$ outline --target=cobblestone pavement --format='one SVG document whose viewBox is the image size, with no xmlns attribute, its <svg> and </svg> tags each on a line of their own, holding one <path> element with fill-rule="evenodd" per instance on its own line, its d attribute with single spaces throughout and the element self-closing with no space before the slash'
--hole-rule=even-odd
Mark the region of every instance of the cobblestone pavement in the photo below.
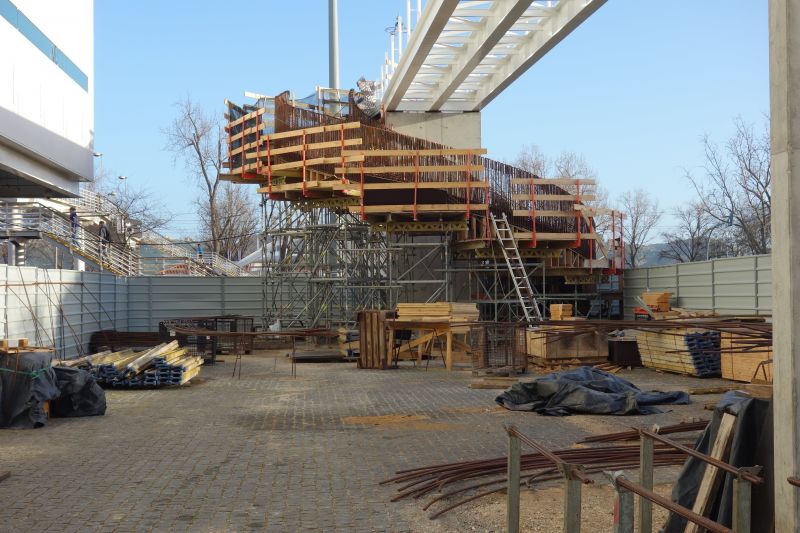
<svg viewBox="0 0 800 533">
<path fill-rule="evenodd" d="M 715 397 L 703 396 L 698 404 L 672 407 L 670 412 L 648 417 L 579 417 L 555 418 L 503 411 L 492 403 L 497 390 L 469 390 L 470 372 L 407 368 L 393 371 L 356 370 L 354 363 L 300 364 L 297 377 L 292 379 L 287 361 L 257 355 L 245 357 L 241 379 L 231 378 L 232 361 L 203 369 L 200 382 L 177 390 L 109 390 L 106 417 L 52 420 L 44 429 L 0 431 L 0 470 L 10 470 L 13 476 L 0 483 L 0 530 L 5 531 L 351 531 L 454 531 L 460 528 L 454 516 L 430 522 L 418 502 L 389 503 L 394 488 L 376 485 L 396 470 L 433 463 L 504 455 L 506 446 L 502 425 L 511 421 L 548 446 L 563 447 L 590 433 L 621 430 L 637 424 L 670 423 L 691 416 L 705 416 L 701 404 Z M 649 387 L 667 389 L 683 386 L 716 384 L 636 369 L 624 376 Z"/>
</svg>

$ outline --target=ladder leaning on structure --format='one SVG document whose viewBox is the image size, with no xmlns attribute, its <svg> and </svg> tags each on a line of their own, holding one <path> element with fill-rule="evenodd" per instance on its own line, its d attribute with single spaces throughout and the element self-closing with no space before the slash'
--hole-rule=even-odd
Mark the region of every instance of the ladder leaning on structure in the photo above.
<svg viewBox="0 0 800 533">
<path fill-rule="evenodd" d="M 535 320 L 542 322 L 543 318 L 526 270 L 510 225 L 504 212 L 501 218 L 496 218 L 494 214 L 490 214 L 491 223 L 497 240 L 500 245 L 513 285 L 526 319 L 529 323 Z"/>
</svg>

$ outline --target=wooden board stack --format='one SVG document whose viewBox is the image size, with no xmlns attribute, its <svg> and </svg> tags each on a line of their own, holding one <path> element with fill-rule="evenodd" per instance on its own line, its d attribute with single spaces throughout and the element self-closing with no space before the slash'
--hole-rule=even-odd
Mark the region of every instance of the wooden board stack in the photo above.
<svg viewBox="0 0 800 533">
<path fill-rule="evenodd" d="M 548 326 L 526 329 L 527 343 L 527 352 L 529 361 L 534 364 L 557 362 L 564 360 L 577 360 L 586 364 L 591 363 L 606 361 L 608 357 L 607 333 L 598 331 L 565 335 L 558 330 L 563 330 L 566 326 Z"/>
<path fill-rule="evenodd" d="M 659 331 L 643 331 L 636 337 L 643 366 L 660 370 L 699 377 L 712 377 L 720 375 L 720 332 L 706 331 L 699 329 L 676 328 Z"/>
<path fill-rule="evenodd" d="M 732 332 L 721 332 L 721 374 L 724 379 L 753 383 L 773 383 L 773 371 L 772 360 L 773 356 L 772 347 L 764 348 L 752 345 L 746 336 Z"/>
<path fill-rule="evenodd" d="M 670 311 L 670 300 L 672 293 L 668 292 L 644 292 L 642 295 L 642 299 L 647 306 L 653 311 L 666 312 Z"/>
<path fill-rule="evenodd" d="M 572 317 L 573 313 L 573 306 L 570 304 L 552 304 L 549 306 L 550 316 L 550 320 L 562 320 L 569 317 Z"/>
<path fill-rule="evenodd" d="M 388 338 L 385 324 L 386 320 L 395 317 L 395 312 L 387 310 L 369 310 L 358 312 L 359 330 L 359 351 L 358 368 L 367 369 L 387 369 L 391 364 L 391 349 L 387 346 Z"/>
<path fill-rule="evenodd" d="M 423 322 L 441 322 L 460 323 L 477 321 L 479 318 L 479 313 L 476 305 L 467 303 L 456 303 L 441 302 L 437 303 L 401 303 L 397 305 L 397 320 Z"/>
</svg>

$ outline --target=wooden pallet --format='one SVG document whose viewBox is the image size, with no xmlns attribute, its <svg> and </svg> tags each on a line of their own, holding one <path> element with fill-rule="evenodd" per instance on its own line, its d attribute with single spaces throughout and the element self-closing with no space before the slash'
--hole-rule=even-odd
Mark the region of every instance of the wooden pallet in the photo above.
<svg viewBox="0 0 800 533">
<path fill-rule="evenodd" d="M 659 370 L 699 377 L 710 377 L 719 374 L 719 351 L 699 353 L 694 350 L 692 346 L 687 345 L 687 336 L 706 332 L 700 329 L 676 328 L 657 332 L 649 331 L 641 332 L 637 337 L 637 342 L 643 366 Z"/>
</svg>

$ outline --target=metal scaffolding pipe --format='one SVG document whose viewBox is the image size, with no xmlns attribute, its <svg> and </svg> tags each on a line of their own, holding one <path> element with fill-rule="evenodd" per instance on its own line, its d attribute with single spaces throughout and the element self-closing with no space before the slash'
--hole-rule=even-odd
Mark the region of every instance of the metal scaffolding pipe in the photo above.
<svg viewBox="0 0 800 533">
<path fill-rule="evenodd" d="M 335 89 L 339 89 L 339 63 L 338 40 L 338 13 L 337 0 L 329 0 L 329 86 Z"/>
</svg>

